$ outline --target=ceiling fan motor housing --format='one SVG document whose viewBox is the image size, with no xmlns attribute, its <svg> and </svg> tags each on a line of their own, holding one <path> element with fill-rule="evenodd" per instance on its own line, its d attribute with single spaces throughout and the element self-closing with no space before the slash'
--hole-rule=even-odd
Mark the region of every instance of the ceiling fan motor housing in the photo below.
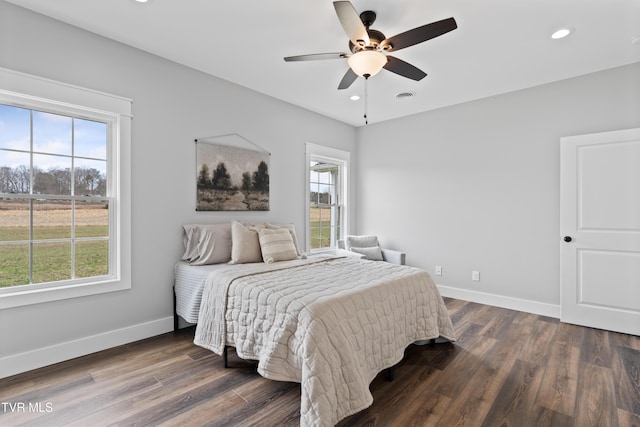
<svg viewBox="0 0 640 427">
<path fill-rule="evenodd" d="M 355 53 L 362 50 L 387 50 L 392 46 L 389 44 L 384 45 L 386 46 L 381 46 L 381 42 L 386 39 L 385 35 L 381 32 L 377 30 L 368 28 L 367 31 L 370 40 L 370 44 L 366 46 L 360 46 L 359 44 L 355 44 L 349 41 L 349 48 L 352 53 Z"/>
</svg>

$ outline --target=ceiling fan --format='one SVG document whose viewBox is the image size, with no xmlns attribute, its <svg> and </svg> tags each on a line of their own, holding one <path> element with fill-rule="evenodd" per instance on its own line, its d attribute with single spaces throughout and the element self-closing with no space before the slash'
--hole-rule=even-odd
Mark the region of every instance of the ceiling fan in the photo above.
<svg viewBox="0 0 640 427">
<path fill-rule="evenodd" d="M 285 62 L 331 59 L 348 59 L 349 68 L 338 86 L 339 90 L 347 89 L 360 75 L 366 79 L 376 74 L 383 68 L 404 77 L 417 81 L 425 77 L 426 73 L 414 66 L 404 61 L 386 53 L 400 50 L 442 35 L 457 28 L 457 23 L 453 17 L 430 23 L 393 36 L 388 38 L 380 31 L 370 28 L 376 18 L 376 13 L 372 11 L 364 11 L 360 15 L 349 1 L 333 1 L 334 8 L 342 26 L 349 38 L 349 47 L 350 53 L 321 53 L 284 57 Z"/>
</svg>

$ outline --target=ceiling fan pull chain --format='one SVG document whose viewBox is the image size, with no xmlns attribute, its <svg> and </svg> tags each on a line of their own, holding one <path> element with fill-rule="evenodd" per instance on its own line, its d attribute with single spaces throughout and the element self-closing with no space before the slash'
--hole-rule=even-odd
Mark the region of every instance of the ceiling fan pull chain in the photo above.
<svg viewBox="0 0 640 427">
<path fill-rule="evenodd" d="M 364 101 L 364 113 L 365 125 L 368 125 L 367 109 L 368 105 L 368 77 L 365 76 L 365 80 Z"/>
</svg>

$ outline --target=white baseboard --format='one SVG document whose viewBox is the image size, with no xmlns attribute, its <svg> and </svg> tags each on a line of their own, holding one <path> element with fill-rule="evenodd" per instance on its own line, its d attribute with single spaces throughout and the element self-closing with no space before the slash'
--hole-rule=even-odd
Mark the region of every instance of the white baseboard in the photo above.
<svg viewBox="0 0 640 427">
<path fill-rule="evenodd" d="M 463 289 L 437 285 L 440 292 L 443 297 L 447 297 L 504 308 L 556 318 L 560 319 L 560 306 L 546 303 L 503 296 Z"/>
<path fill-rule="evenodd" d="M 0 379 L 35 369 L 107 349 L 165 333 L 173 330 L 173 316 L 161 319 L 58 344 L 22 353 L 0 358 Z M 448 297 L 515 310 L 557 318 L 560 318 L 560 306 L 533 301 L 444 286 L 437 285 L 442 297 Z"/>
<path fill-rule="evenodd" d="M 103 333 L 26 352 L 0 358 L 0 378 L 3 378 L 93 353 L 121 345 L 162 334 L 173 330 L 173 317 L 167 317 L 161 319 Z"/>
</svg>

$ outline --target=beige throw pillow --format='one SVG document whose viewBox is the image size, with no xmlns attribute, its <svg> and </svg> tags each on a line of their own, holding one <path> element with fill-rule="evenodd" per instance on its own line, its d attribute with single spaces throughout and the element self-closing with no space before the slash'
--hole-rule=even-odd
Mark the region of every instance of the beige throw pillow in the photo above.
<svg viewBox="0 0 640 427">
<path fill-rule="evenodd" d="M 262 257 L 265 263 L 271 263 L 281 261 L 292 260 L 297 258 L 298 254 L 293 242 L 292 236 L 288 229 L 284 228 L 282 229 L 261 229 L 258 233 Z"/>
<path fill-rule="evenodd" d="M 299 256 L 303 254 L 299 247 L 297 236 L 295 230 L 295 226 L 293 223 L 287 224 L 276 224 L 266 223 L 265 225 L 267 229 L 287 229 L 291 235 L 293 243 L 295 247 L 296 251 Z"/>
<path fill-rule="evenodd" d="M 234 221 L 231 226 L 232 247 L 230 264 L 237 264 L 259 262 L 263 261 L 260 245 L 258 237 L 258 232 L 247 227 L 238 221 Z"/>
</svg>

